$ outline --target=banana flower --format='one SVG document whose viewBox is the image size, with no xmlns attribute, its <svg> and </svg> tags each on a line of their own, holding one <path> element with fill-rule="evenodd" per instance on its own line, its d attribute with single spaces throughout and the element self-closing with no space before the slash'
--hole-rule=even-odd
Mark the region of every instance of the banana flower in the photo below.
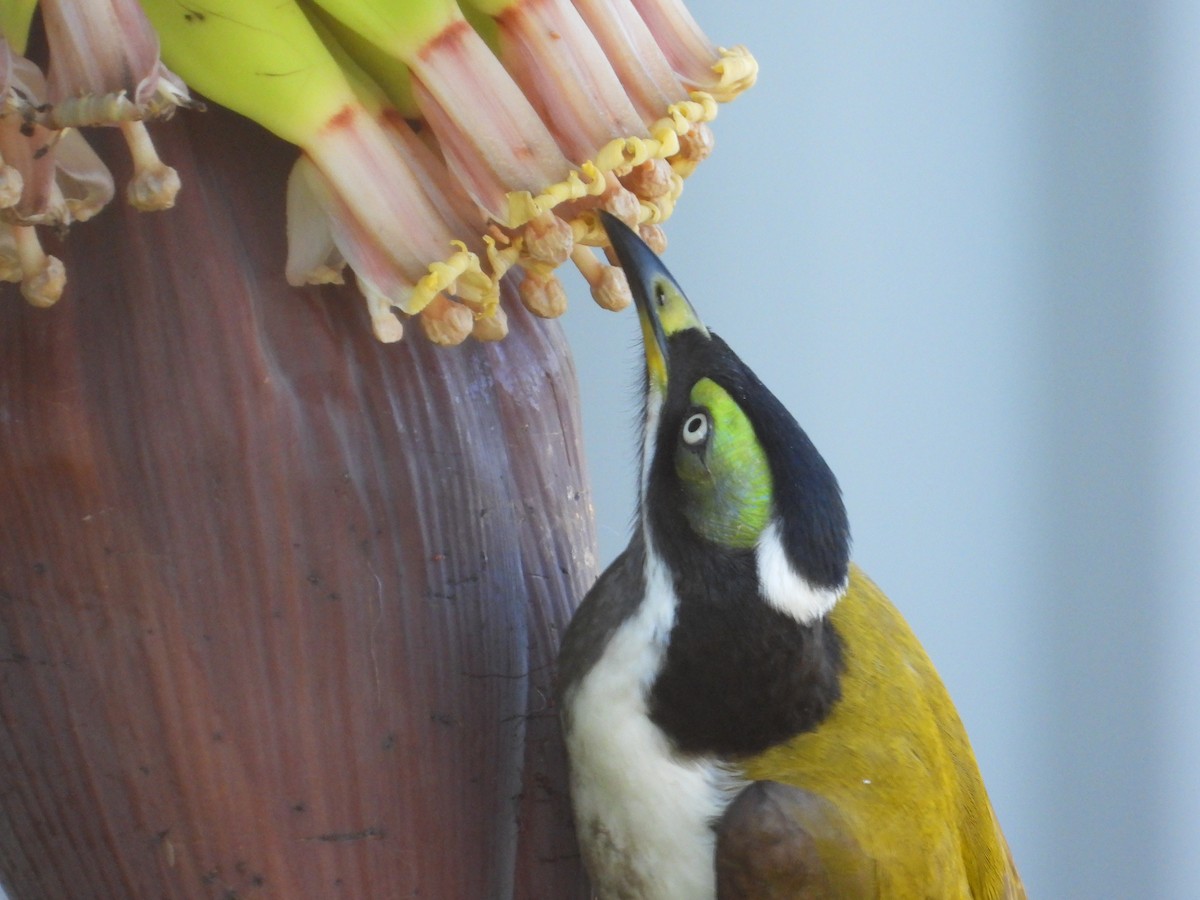
<svg viewBox="0 0 1200 900">
<path fill-rule="evenodd" d="M 754 62 L 744 50 L 715 48 L 677 0 L 204 0 L 41 0 L 0 1 L 0 278 L 19 283 L 0 292 L 0 882 L 11 898 L 589 897 L 572 831 L 551 669 L 563 625 L 597 572 L 595 541 L 571 358 L 553 317 L 566 307 L 558 267 L 577 266 L 600 305 L 620 310 L 629 294 L 595 221 L 598 208 L 620 215 L 660 249 L 685 183 L 712 148 L 715 110 L 754 81 Z"/>
</svg>

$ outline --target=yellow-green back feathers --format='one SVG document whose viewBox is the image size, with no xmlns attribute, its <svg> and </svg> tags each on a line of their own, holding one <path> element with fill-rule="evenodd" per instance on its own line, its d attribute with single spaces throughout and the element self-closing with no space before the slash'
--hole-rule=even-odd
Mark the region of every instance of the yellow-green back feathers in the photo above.
<svg viewBox="0 0 1200 900">
<path fill-rule="evenodd" d="M 1024 896 L 963 726 L 949 696 L 926 653 L 895 607 L 857 567 L 852 566 L 849 589 L 828 616 L 842 638 L 844 668 L 841 680 L 842 698 L 820 726 L 741 764 L 748 779 L 780 781 L 812 791 L 834 804 L 865 855 L 874 861 L 881 897 L 1004 898 Z"/>
</svg>

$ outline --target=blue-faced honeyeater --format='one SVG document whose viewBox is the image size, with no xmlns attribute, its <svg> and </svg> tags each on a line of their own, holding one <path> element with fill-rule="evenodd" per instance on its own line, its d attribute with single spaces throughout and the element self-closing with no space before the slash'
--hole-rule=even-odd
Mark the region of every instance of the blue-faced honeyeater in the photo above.
<svg viewBox="0 0 1200 900">
<path fill-rule="evenodd" d="M 964 729 L 946 690 L 913 632 L 882 592 L 850 560 L 847 515 L 835 476 L 793 417 L 722 339 L 707 329 L 665 266 L 632 230 L 602 213 L 603 223 L 638 306 L 646 360 L 639 512 L 630 543 L 584 598 L 564 637 L 559 660 L 561 704 L 578 838 L 598 898 L 702 900 L 709 898 L 1019 898 L 1025 896 Z"/>
</svg>

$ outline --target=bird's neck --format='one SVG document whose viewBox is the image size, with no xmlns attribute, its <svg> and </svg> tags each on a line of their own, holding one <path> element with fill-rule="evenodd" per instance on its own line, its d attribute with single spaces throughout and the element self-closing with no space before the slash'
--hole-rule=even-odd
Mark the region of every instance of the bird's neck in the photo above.
<svg viewBox="0 0 1200 900">
<path fill-rule="evenodd" d="M 754 755 L 795 735 L 815 728 L 830 712 L 840 696 L 841 640 L 825 615 L 807 624 L 764 600 L 758 586 L 754 553 L 712 553 L 684 567 L 671 566 L 675 613 L 661 666 L 649 690 L 648 705 L 651 717 L 683 753 L 737 758 Z"/>
</svg>

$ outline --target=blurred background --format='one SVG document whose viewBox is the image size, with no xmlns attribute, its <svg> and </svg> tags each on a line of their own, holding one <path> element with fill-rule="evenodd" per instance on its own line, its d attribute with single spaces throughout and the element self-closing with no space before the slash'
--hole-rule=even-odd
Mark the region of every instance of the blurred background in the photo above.
<svg viewBox="0 0 1200 900">
<path fill-rule="evenodd" d="M 665 258 L 708 323 L 728 340 L 797 416 L 840 478 L 854 529 L 856 558 L 902 610 L 926 646 L 957 702 L 1031 898 L 1200 897 L 1200 604 L 1200 53 L 1200 4 L 1189 2 L 912 3 L 688 1 L 689 8 L 716 43 L 746 43 L 762 65 L 758 86 L 718 115 L 716 153 L 687 184 Z M 633 314 L 606 315 L 576 282 L 567 326 L 577 355 L 604 564 L 626 541 L 633 504 L 639 345 Z"/>
</svg>

